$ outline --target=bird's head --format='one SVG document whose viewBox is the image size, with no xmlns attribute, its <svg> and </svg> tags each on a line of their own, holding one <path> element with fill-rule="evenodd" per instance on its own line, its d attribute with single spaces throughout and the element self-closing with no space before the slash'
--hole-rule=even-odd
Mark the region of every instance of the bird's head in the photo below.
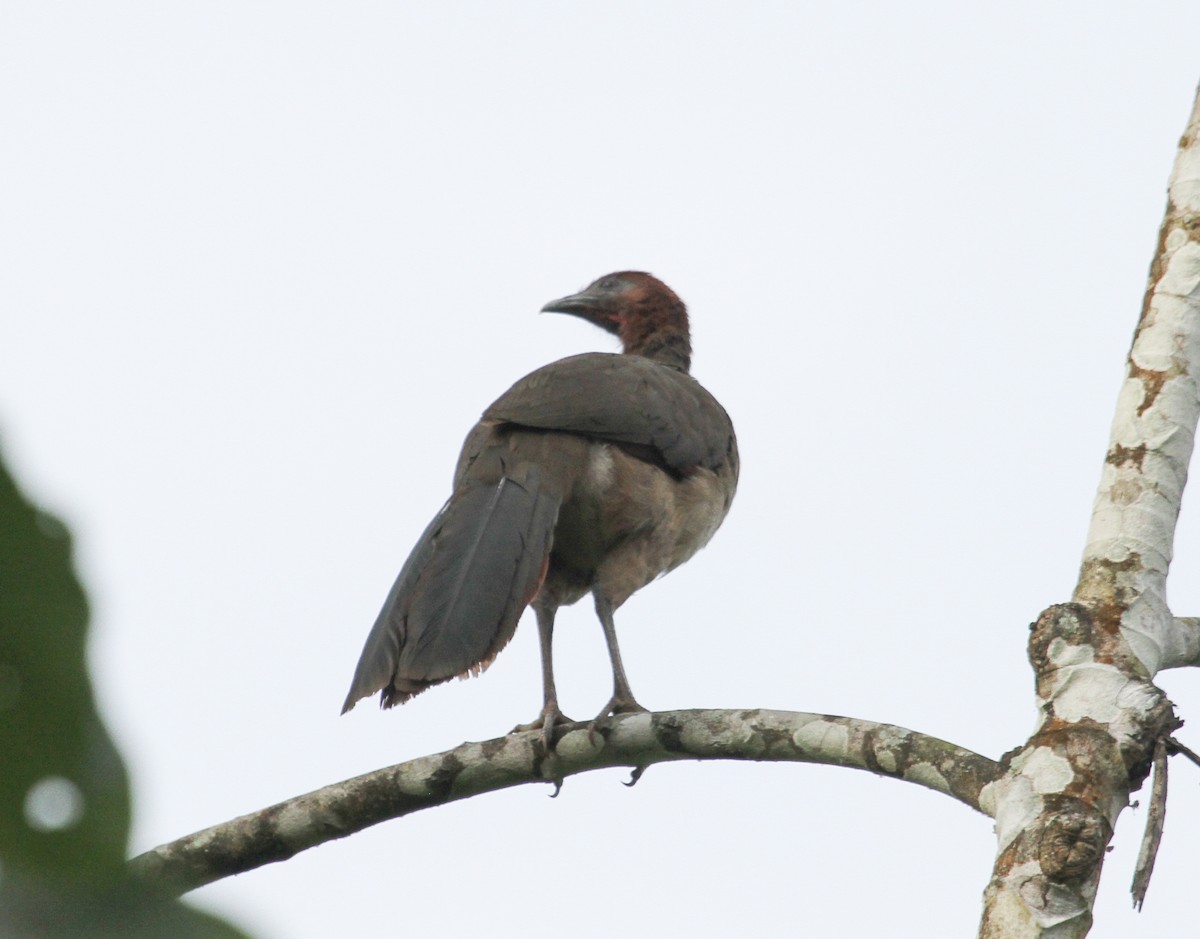
<svg viewBox="0 0 1200 939">
<path fill-rule="evenodd" d="M 644 356 L 687 372 L 690 366 L 690 338 L 686 306 L 668 286 L 647 272 L 625 271 L 604 275 L 580 292 L 554 300 L 542 307 L 542 312 L 558 312 L 578 316 L 619 337 L 625 353 Z"/>
</svg>

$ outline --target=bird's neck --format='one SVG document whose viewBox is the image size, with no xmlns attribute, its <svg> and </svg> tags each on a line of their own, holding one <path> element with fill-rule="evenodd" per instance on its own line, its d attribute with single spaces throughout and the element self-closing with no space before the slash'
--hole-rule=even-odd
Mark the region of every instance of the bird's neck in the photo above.
<svg viewBox="0 0 1200 939">
<path fill-rule="evenodd" d="M 681 302 L 672 304 L 665 304 L 639 316 L 628 317 L 621 323 L 619 334 L 625 354 L 642 356 L 686 373 L 690 370 L 691 350 L 690 337 L 686 310 Z"/>
</svg>

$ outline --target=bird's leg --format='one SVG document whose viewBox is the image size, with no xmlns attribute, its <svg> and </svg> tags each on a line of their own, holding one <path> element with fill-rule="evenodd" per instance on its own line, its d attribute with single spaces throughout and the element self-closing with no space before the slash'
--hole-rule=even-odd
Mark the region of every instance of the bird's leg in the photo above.
<svg viewBox="0 0 1200 939">
<path fill-rule="evenodd" d="M 608 716 L 623 713 L 643 712 L 647 709 L 640 705 L 634 697 L 624 670 L 617 640 L 613 615 L 613 606 L 611 600 L 598 591 L 595 595 L 596 611 L 602 625 L 612 665 L 614 688 L 612 697 L 593 722 L 593 725 Z"/>
<path fill-rule="evenodd" d="M 532 722 L 514 727 L 514 732 L 541 730 L 543 742 L 547 753 L 553 752 L 553 730 L 556 725 L 573 722 L 559 710 L 553 673 L 552 654 L 552 640 L 556 610 L 539 606 L 535 608 L 538 627 L 542 666 L 543 692 L 543 705 L 540 715 Z"/>
</svg>

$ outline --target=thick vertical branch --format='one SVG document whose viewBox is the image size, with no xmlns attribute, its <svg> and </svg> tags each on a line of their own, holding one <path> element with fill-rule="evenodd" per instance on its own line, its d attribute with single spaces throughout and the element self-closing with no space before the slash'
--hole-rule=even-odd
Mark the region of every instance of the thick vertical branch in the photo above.
<svg viewBox="0 0 1200 939">
<path fill-rule="evenodd" d="M 1030 645 L 1041 723 L 1025 747 L 1006 758 L 1006 773 L 984 791 L 981 801 L 995 812 L 999 851 L 987 891 L 980 935 L 989 939 L 1072 939 L 1086 935 L 1106 849 L 1119 814 L 1147 774 L 1157 741 L 1178 725 L 1169 702 L 1151 680 L 1161 668 L 1196 662 L 1198 637 L 1194 622 L 1173 617 L 1166 603 L 1166 583 L 1178 514 L 1200 412 L 1197 382 L 1200 372 L 1200 91 L 1170 178 L 1167 209 L 1118 405 L 1073 603 L 1047 609 L 1034 626 Z"/>
<path fill-rule="evenodd" d="M 1150 272 L 1142 313 L 1128 360 L 1126 378 L 1120 394 L 1074 599 L 1119 620 L 1118 624 L 1128 644 L 1151 676 L 1161 669 L 1195 659 L 1193 632 L 1174 620 L 1167 607 L 1165 589 L 1176 524 L 1194 442 L 1200 403 L 1197 392 L 1200 367 L 1200 114 L 1200 97 L 1184 134 L 1169 185 L 1168 205 Z"/>
</svg>

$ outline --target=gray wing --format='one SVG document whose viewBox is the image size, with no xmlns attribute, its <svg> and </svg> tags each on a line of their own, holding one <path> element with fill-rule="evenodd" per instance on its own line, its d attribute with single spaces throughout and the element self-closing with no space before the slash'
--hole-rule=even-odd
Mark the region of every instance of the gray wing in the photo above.
<svg viewBox="0 0 1200 939">
<path fill-rule="evenodd" d="M 653 450 L 668 468 L 680 474 L 699 466 L 715 470 L 737 459 L 733 428 L 728 415 L 714 397 L 689 375 L 639 356 L 587 352 L 558 361 L 537 370 L 517 382 L 483 413 L 483 424 L 506 423 L 544 430 L 562 431 Z"/>
</svg>

